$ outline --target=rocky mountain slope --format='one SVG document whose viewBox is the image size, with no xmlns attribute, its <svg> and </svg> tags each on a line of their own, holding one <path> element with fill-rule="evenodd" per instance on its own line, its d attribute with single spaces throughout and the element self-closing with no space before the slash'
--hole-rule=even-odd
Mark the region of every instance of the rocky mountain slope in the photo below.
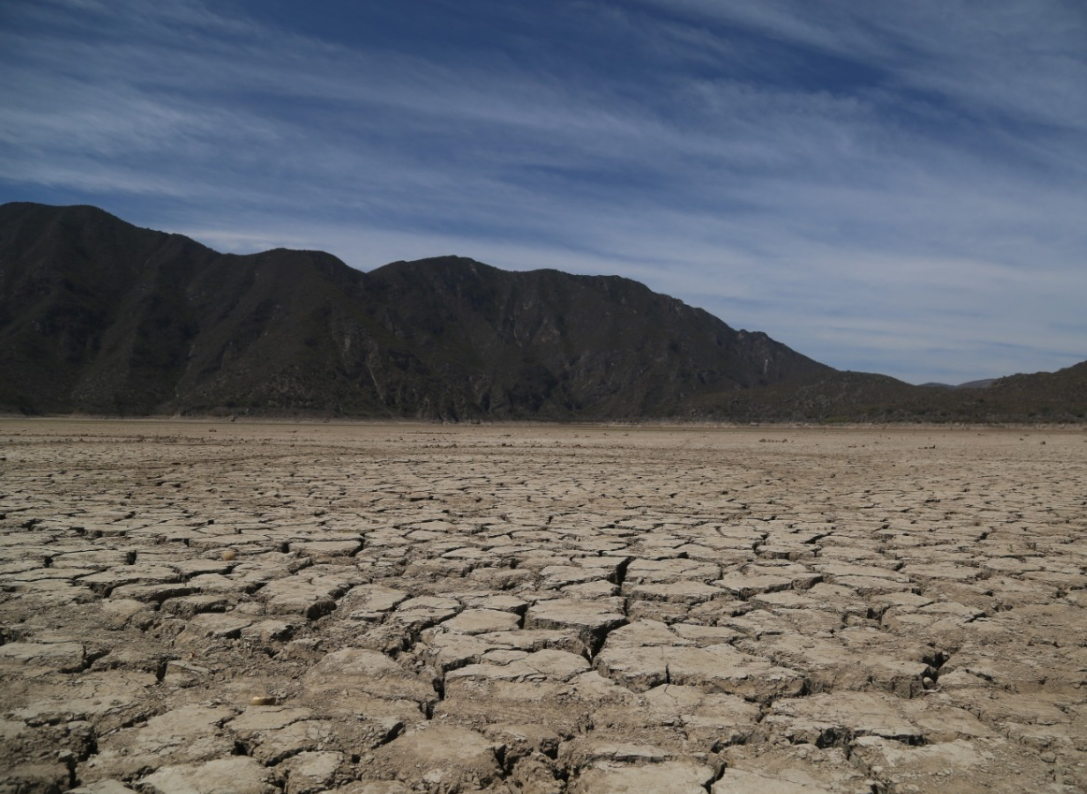
<svg viewBox="0 0 1087 794">
<path fill-rule="evenodd" d="M 738 332 L 711 315 L 622 277 L 576 276 L 555 271 L 507 272 L 467 259 L 452 257 L 394 263 L 365 274 L 322 252 L 275 250 L 247 256 L 223 255 L 184 237 L 137 228 L 96 208 L 14 203 L 0 206 L 0 408 L 34 413 L 81 412 L 116 414 L 245 412 L 375 417 L 478 418 L 600 418 L 676 415 L 697 398 L 829 374 L 833 371 L 760 333 Z"/>
<path fill-rule="evenodd" d="M 882 375 L 835 371 L 761 334 L 734 330 L 714 316 L 627 279 L 613 276 L 576 276 L 551 270 L 507 272 L 458 256 L 392 263 L 366 274 L 326 253 L 280 249 L 247 256 L 223 255 L 182 236 L 137 228 L 97 208 L 14 203 L 0 206 L 0 412 L 110 414 L 232 414 L 471 419 L 563 419 L 674 418 L 753 421 L 1087 421 L 1087 362 L 1053 373 L 1009 376 L 972 388 L 913 386 Z"/>
</svg>

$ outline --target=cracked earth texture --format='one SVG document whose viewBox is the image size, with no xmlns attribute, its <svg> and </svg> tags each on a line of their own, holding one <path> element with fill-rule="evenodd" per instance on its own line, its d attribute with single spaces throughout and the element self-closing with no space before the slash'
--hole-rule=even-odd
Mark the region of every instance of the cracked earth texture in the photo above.
<svg viewBox="0 0 1087 794">
<path fill-rule="evenodd" d="M 1070 792 L 1087 790 L 1087 439 L 1083 429 L 500 427 L 416 425 L 6 420 L 0 429 L 0 793 L 77 791 L 83 794 L 399 794 L 403 792 L 676 792 L 816 794 L 820 792 Z"/>
</svg>

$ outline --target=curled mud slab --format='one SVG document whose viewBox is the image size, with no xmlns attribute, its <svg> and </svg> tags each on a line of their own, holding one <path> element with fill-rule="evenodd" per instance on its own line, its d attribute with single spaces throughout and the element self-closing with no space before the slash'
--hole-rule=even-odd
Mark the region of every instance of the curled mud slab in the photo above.
<svg viewBox="0 0 1087 794">
<path fill-rule="evenodd" d="M 557 427 L 456 427 L 409 425 L 6 420 L 0 431 L 0 792 L 187 793 L 616 792 L 1077 792 L 1087 787 L 1087 432 L 1072 430 Z"/>
</svg>

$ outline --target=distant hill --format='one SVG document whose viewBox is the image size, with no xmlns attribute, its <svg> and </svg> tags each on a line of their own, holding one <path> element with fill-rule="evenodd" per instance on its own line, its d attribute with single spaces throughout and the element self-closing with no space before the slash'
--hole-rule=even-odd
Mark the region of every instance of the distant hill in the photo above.
<svg viewBox="0 0 1087 794">
<path fill-rule="evenodd" d="M 138 228 L 90 206 L 57 207 L 15 202 L 0 207 L 0 408 L 35 413 L 91 412 L 108 414 L 239 413 L 442 418 L 602 418 L 674 415 L 700 396 L 773 385 L 833 371 L 760 333 L 738 332 L 713 316 L 619 276 L 573 276 L 556 271 L 507 272 L 458 256 L 394 263 L 364 274 L 323 252 L 278 250 L 246 256 L 222 255 L 185 237 Z"/>
<path fill-rule="evenodd" d="M 937 382 L 930 382 L 919 384 L 923 387 L 934 388 L 947 388 L 951 389 L 956 388 L 962 389 L 971 388 L 986 388 L 994 383 L 998 379 L 994 378 L 983 379 L 971 381 L 955 385 Z"/>
<path fill-rule="evenodd" d="M 327 253 L 279 249 L 247 256 L 224 255 L 182 236 L 138 228 L 92 206 L 0 205 L 0 411 L 38 413 L 403 417 L 451 420 L 673 418 L 751 421 L 1084 421 L 1087 416 L 1087 362 L 1063 370 L 948 386 L 913 386 L 885 376 L 833 370 L 757 332 L 736 331 L 712 315 L 622 277 L 576 276 L 552 270 L 507 272 L 459 256 L 393 263 L 365 274 Z"/>
<path fill-rule="evenodd" d="M 842 371 L 815 374 L 786 383 L 734 393 L 701 396 L 692 400 L 692 413 L 702 417 L 747 421 L 862 422 L 1079 422 L 1087 421 L 1087 365 L 1086 361 L 1053 373 L 1020 374 L 994 380 L 985 388 L 914 386 L 883 375 Z"/>
</svg>

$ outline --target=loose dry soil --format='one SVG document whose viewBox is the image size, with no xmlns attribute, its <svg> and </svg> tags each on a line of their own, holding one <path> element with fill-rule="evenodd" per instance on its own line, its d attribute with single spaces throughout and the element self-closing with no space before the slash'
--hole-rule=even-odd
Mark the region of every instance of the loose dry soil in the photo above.
<svg viewBox="0 0 1087 794">
<path fill-rule="evenodd" d="M 818 792 L 1071 792 L 1087 790 L 1087 436 L 1083 429 L 501 427 L 413 425 L 9 420 L 0 422 L 0 792 L 191 794 L 399 794 L 403 792 L 677 792 L 814 794 Z"/>
</svg>

